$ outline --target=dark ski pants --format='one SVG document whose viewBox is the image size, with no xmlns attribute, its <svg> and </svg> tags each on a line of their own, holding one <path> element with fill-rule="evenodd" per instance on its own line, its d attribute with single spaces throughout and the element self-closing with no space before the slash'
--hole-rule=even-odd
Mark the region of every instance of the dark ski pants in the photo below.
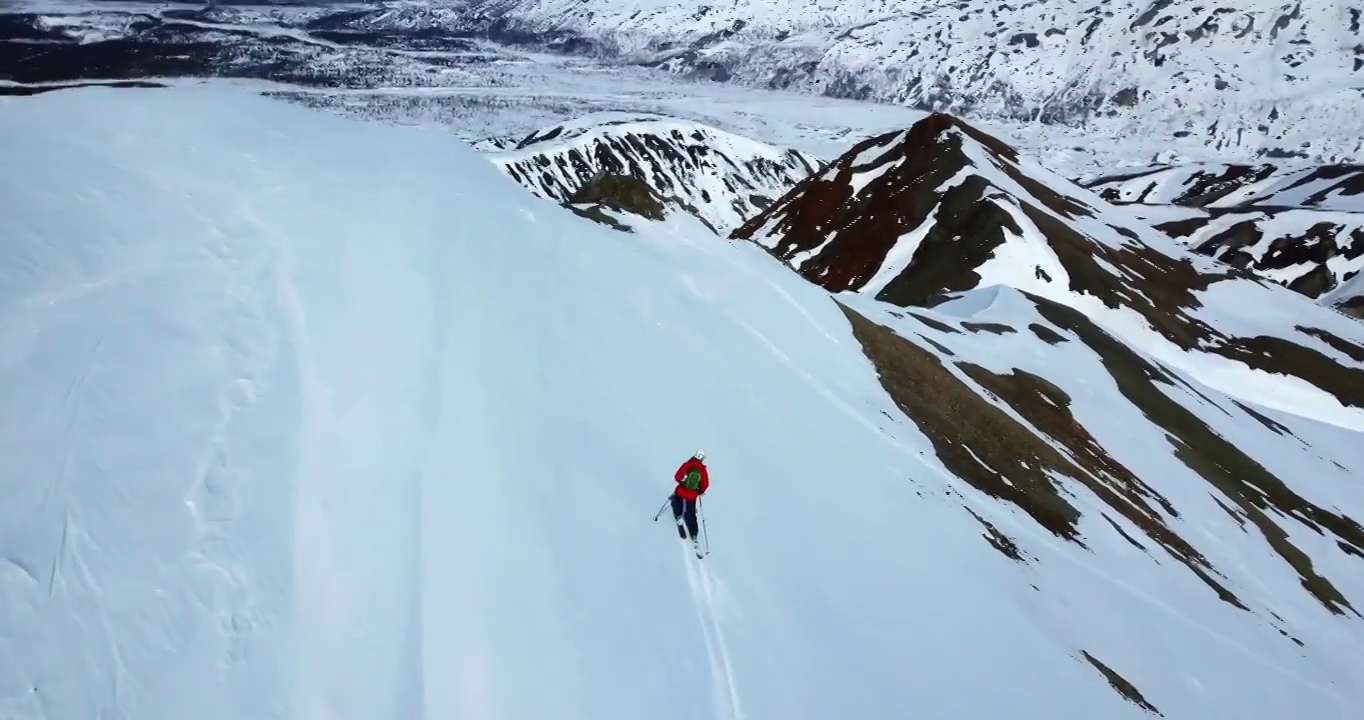
<svg viewBox="0 0 1364 720">
<path fill-rule="evenodd" d="M 680 519 L 685 522 L 685 531 L 680 523 L 678 527 L 679 536 L 685 539 L 699 537 L 697 514 L 697 501 L 684 499 L 675 494 L 670 497 L 673 516 L 675 521 Z"/>
</svg>

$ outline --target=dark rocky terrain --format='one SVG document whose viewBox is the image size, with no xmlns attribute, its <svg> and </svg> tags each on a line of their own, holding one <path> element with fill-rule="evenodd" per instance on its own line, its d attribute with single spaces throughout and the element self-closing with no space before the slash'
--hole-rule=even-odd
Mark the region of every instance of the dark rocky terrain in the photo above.
<svg viewBox="0 0 1364 720">
<path fill-rule="evenodd" d="M 1151 168 L 1099 177 L 1081 183 L 1105 199 L 1120 205 L 1197 252 L 1252 271 L 1351 315 L 1364 303 L 1351 281 L 1364 267 L 1364 167 L 1353 165 L 1225 165 L 1197 164 Z"/>
</svg>

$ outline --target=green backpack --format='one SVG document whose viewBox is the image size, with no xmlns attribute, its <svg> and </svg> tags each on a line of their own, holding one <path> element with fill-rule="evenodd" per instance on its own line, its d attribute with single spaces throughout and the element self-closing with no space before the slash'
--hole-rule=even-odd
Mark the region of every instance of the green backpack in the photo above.
<svg viewBox="0 0 1364 720">
<path fill-rule="evenodd" d="M 695 491 L 699 490 L 701 482 L 701 473 L 698 469 L 692 468 L 685 475 L 682 485 L 689 490 Z"/>
</svg>

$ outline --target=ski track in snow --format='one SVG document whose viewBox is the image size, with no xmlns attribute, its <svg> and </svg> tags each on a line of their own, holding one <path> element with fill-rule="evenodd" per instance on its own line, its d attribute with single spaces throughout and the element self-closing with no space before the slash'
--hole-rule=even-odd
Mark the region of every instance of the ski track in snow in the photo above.
<svg viewBox="0 0 1364 720">
<path fill-rule="evenodd" d="M 712 680 L 712 699 L 715 717 L 742 720 L 746 717 L 741 708 L 739 694 L 727 644 L 717 615 L 713 579 L 709 568 L 692 551 L 685 543 L 679 543 L 683 553 L 682 558 L 686 568 L 694 605 L 706 647 Z"/>
<path fill-rule="evenodd" d="M 1176 609 L 1098 566 L 1065 552 L 1057 552 L 1065 561 L 1127 593 L 1135 600 L 1142 602 L 1210 638 L 1259 661 L 1269 668 L 1306 686 L 1345 702 L 1338 692 L 1302 676 L 1250 649 L 1236 640 L 1203 626 Z M 785 365 L 800 376 L 833 406 L 881 437 L 889 444 L 939 476 L 947 486 L 956 488 L 962 492 L 972 492 L 961 481 L 934 464 L 926 462 L 909 447 L 892 437 L 795 362 L 774 343 L 749 323 L 731 311 L 725 310 L 725 316 L 760 341 Z M 1039 544 L 1057 548 L 1054 539 L 1015 517 L 1014 513 L 992 512 L 1020 536 L 1025 536 Z M 816 319 L 787 293 L 783 291 L 778 294 L 799 310 L 798 315 L 818 326 Z M 704 299 L 704 294 L 691 283 L 686 283 L 693 292 Z M 988 501 L 971 504 L 977 509 L 992 506 Z M 743 271 L 751 278 L 758 279 L 755 273 L 745 267 Z M 838 342 L 821 327 L 819 332 L 832 341 Z M 694 593 L 700 580 L 691 576 Z M 1016 414 L 1012 409 L 1004 408 L 1011 415 Z M 710 599 L 708 595 L 703 595 L 708 604 Z M 763 277 L 762 282 L 773 285 Z"/>
</svg>

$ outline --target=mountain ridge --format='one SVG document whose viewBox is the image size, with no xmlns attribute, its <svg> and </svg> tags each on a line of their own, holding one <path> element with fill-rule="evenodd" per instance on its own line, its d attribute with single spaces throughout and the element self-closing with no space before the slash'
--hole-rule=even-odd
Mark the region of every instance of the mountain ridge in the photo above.
<svg viewBox="0 0 1364 720">
<path fill-rule="evenodd" d="M 1340 403 L 1335 418 L 1351 427 L 1364 428 L 1364 373 L 1354 355 L 1337 348 L 1336 341 L 1355 349 L 1364 344 L 1364 327 L 1248 272 L 1189 251 L 1159 231 L 1020 155 L 1015 149 L 956 118 L 936 113 L 904 132 L 892 132 L 863 141 L 730 235 L 757 243 L 808 279 L 833 292 L 854 292 L 905 307 L 935 304 L 960 292 L 995 283 L 1017 287 L 1084 312 L 1109 331 L 1232 395 L 1249 391 L 1256 402 L 1290 409 L 1290 388 L 1303 379 L 1324 392 L 1323 401 Z M 1273 303 L 1298 306 L 1299 320 L 1334 339 L 1329 342 L 1277 317 L 1267 324 L 1248 309 L 1281 293 L 1291 294 Z M 1254 383 L 1228 383 L 1221 373 L 1257 378 Z M 1280 387 L 1280 394 L 1249 389 Z"/>
<path fill-rule="evenodd" d="M 691 205 L 719 234 L 725 234 L 785 193 L 789 188 L 822 165 L 819 159 L 792 149 L 782 149 L 695 122 L 653 114 L 609 112 L 584 115 L 571 122 L 540 129 L 517 140 L 494 138 L 475 145 L 493 162 L 538 197 L 565 203 L 586 183 L 601 173 L 627 175 L 647 183 L 656 192 Z"/>
</svg>

